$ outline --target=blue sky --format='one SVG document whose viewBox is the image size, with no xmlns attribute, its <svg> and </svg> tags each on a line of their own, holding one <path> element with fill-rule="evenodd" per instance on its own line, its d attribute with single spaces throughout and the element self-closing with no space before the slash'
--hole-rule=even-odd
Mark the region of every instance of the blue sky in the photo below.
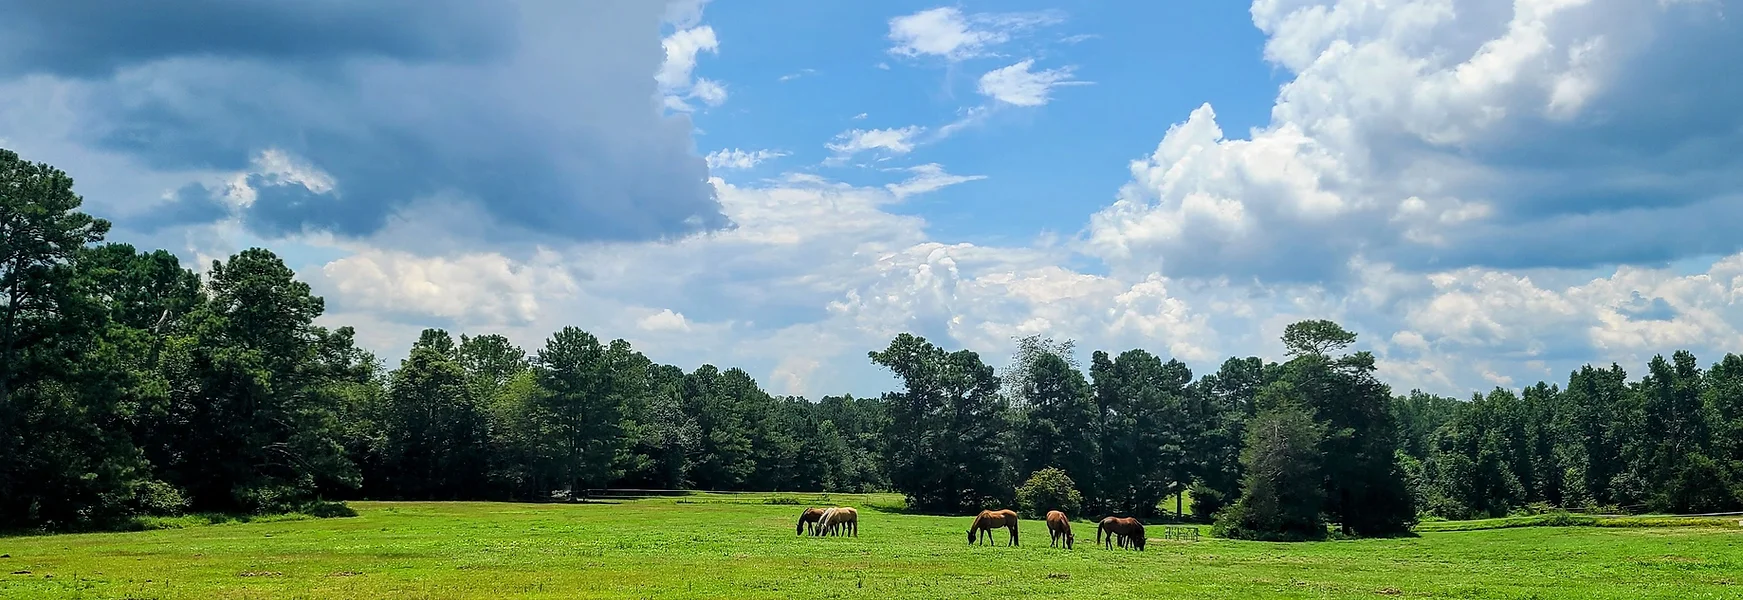
<svg viewBox="0 0 1743 600">
<path fill-rule="evenodd" d="M 1184 360 L 1203 373 L 1230 355 L 1280 358 L 1279 333 L 1292 320 L 1330 317 L 1357 331 L 1394 387 L 1452 394 L 1556 380 L 1584 361 L 1639 367 L 1654 354 L 1688 348 L 1709 362 L 1743 344 L 1743 149 L 1743 79 L 1730 76 L 1743 55 L 1737 0 L 1261 0 L 1241 2 L 918 2 L 435 0 L 313 1 L 297 4 L 176 0 L 144 9 L 0 0 L 0 145 L 69 171 L 92 211 L 117 222 L 112 239 L 173 250 L 194 268 L 253 245 L 275 249 L 329 302 L 324 324 L 357 326 L 361 342 L 394 364 L 423 327 L 506 334 L 530 350 L 565 324 L 628 340 L 660 362 L 743 366 L 777 394 L 879 393 L 894 383 L 864 357 L 904 330 L 1005 363 L 1017 336 L 1039 333 L 1114 352 L 1137 347 Z"/>
</svg>

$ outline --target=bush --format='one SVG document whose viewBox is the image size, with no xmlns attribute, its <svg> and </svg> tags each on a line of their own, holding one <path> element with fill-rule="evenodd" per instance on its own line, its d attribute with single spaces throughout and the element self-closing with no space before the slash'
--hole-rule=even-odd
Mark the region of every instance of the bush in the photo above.
<svg viewBox="0 0 1743 600">
<path fill-rule="evenodd" d="M 189 505 L 189 500 L 175 487 L 162 481 L 150 480 L 136 484 L 131 506 L 136 514 L 151 516 L 174 516 L 182 514 Z"/>
<path fill-rule="evenodd" d="M 237 504 L 245 514 L 276 514 L 292 512 L 299 508 L 301 491 L 290 486 L 274 485 L 259 485 L 255 486 L 240 487 L 233 492 Z"/>
<path fill-rule="evenodd" d="M 358 516 L 357 512 L 343 502 L 333 501 L 312 501 L 302 506 L 297 512 L 318 518 L 331 518 L 354 517 Z"/>
<path fill-rule="evenodd" d="M 1075 515 L 1081 509 L 1083 498 L 1081 493 L 1075 489 L 1075 483 L 1064 471 L 1055 467 L 1048 467 L 1035 472 L 1016 492 L 1018 509 L 1021 514 L 1030 518 L 1041 518 L 1050 510 L 1059 510 L 1068 515 Z"/>
</svg>

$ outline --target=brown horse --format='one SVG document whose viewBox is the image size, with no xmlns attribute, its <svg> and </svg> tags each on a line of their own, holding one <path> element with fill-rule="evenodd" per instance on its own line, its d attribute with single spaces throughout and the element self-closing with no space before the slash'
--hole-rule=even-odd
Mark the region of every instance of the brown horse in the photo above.
<svg viewBox="0 0 1743 600">
<path fill-rule="evenodd" d="M 799 518 L 796 528 L 796 535 L 803 535 L 809 523 L 814 530 L 817 523 L 822 518 L 825 511 L 821 508 L 812 507 L 804 510 Z"/>
<path fill-rule="evenodd" d="M 815 535 L 850 535 L 857 538 L 857 510 L 850 507 L 835 507 L 824 511 L 817 524 Z"/>
<path fill-rule="evenodd" d="M 1005 509 L 1000 511 L 983 510 L 976 517 L 968 531 L 968 540 L 971 545 L 975 544 L 977 539 L 977 533 L 984 532 L 983 541 L 992 545 L 991 530 L 1002 527 L 1009 530 L 1009 540 L 1008 545 L 1018 545 L 1019 541 L 1018 526 L 1019 520 L 1017 514 L 1013 510 Z"/>
<path fill-rule="evenodd" d="M 1045 517 L 1046 523 L 1049 529 L 1051 541 L 1051 545 L 1056 547 L 1061 544 L 1068 549 L 1072 549 L 1074 538 L 1070 528 L 1070 524 L 1064 513 L 1058 510 L 1048 511 Z"/>
<path fill-rule="evenodd" d="M 1103 532 L 1107 534 L 1105 547 L 1111 550 L 1116 540 L 1123 549 L 1128 546 L 1140 551 L 1144 550 L 1146 539 L 1144 525 L 1135 518 L 1110 516 L 1103 519 L 1098 525 L 1097 542 L 1103 542 Z"/>
</svg>

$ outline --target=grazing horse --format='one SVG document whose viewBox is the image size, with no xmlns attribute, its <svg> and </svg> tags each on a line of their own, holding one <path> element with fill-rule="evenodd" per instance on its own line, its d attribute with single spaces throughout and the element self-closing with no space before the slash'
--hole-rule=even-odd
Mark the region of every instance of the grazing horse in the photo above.
<svg viewBox="0 0 1743 600">
<path fill-rule="evenodd" d="M 818 521 L 822 518 L 825 511 L 821 508 L 812 507 L 804 510 L 799 518 L 796 528 L 796 535 L 804 535 L 808 524 L 814 530 Z"/>
<path fill-rule="evenodd" d="M 825 511 L 817 524 L 815 535 L 850 535 L 857 538 L 857 511 L 850 507 L 834 507 Z"/>
<path fill-rule="evenodd" d="M 1062 544 L 1067 550 L 1072 549 L 1074 538 L 1070 528 L 1070 524 L 1064 513 L 1054 509 L 1046 514 L 1045 519 L 1050 533 L 1051 545 L 1056 547 Z"/>
<path fill-rule="evenodd" d="M 1107 534 L 1105 547 L 1111 550 L 1116 540 L 1121 548 L 1130 547 L 1140 551 L 1144 550 L 1146 539 L 1144 525 L 1135 518 L 1110 516 L 1101 520 L 1098 526 L 1097 542 L 1102 542 L 1103 531 Z"/>
<path fill-rule="evenodd" d="M 1108 516 L 1099 521 L 1096 540 L 1098 544 L 1104 544 L 1104 547 L 1111 549 L 1115 538 L 1117 534 L 1113 533 L 1118 517 Z M 1107 537 L 1104 543 L 1103 533 L 1107 533 Z M 1121 542 L 1123 548 L 1123 539 Z"/>
<path fill-rule="evenodd" d="M 984 532 L 983 541 L 992 545 L 991 530 L 1002 527 L 1009 530 L 1009 540 L 1008 545 L 1018 545 L 1019 541 L 1018 526 L 1019 520 L 1017 514 L 1013 510 L 1005 509 L 1000 511 L 983 510 L 976 516 L 968 531 L 968 540 L 971 545 L 975 544 L 977 539 L 977 533 Z"/>
</svg>

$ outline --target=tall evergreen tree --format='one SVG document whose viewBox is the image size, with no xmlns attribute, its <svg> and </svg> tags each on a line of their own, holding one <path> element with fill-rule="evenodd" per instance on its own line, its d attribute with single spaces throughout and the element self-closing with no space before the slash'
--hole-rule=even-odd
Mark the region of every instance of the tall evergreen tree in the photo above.
<svg viewBox="0 0 1743 600">
<path fill-rule="evenodd" d="M 888 369 L 903 381 L 903 391 L 885 395 L 890 411 L 888 459 L 892 485 L 907 496 L 911 506 L 925 510 L 965 511 L 1009 502 L 1013 493 L 1015 474 L 1009 456 L 1010 432 L 1007 405 L 999 392 L 999 377 L 971 351 L 947 352 L 912 334 L 899 334 L 885 350 L 868 353 L 873 362 Z"/>
<path fill-rule="evenodd" d="M 1282 340 L 1293 359 L 1285 367 L 1285 379 L 1302 394 L 1309 408 L 1328 429 L 1322 446 L 1326 459 L 1326 511 L 1349 534 L 1374 535 L 1395 534 L 1406 530 L 1415 523 L 1414 496 L 1405 485 L 1403 472 L 1397 461 L 1396 424 L 1392 421 L 1390 389 L 1376 378 L 1374 357 L 1366 351 L 1335 357 L 1331 355 L 1353 343 L 1356 336 L 1335 323 L 1323 320 L 1298 322 L 1287 327 Z"/>
<path fill-rule="evenodd" d="M 1200 404 L 1199 417 L 1202 421 L 1202 433 L 1193 445 L 1191 461 L 1194 467 L 1194 482 L 1191 489 L 1193 514 L 1201 520 L 1209 520 L 1220 510 L 1234 501 L 1240 492 L 1242 477 L 1240 454 L 1244 442 L 1246 422 L 1255 414 L 1257 393 L 1264 384 L 1264 362 L 1256 357 L 1227 359 L 1216 373 L 1207 375 L 1198 382 L 1194 396 Z"/>
<path fill-rule="evenodd" d="M 577 496 L 594 487 L 602 487 L 621 475 L 621 462 L 627 446 L 623 433 L 623 419 L 636 383 L 646 376 L 631 369 L 639 362 L 627 343 L 620 339 L 603 346 L 593 335 L 574 327 L 566 327 L 552 336 L 538 353 L 535 362 L 539 393 L 536 402 L 544 418 L 550 422 L 545 454 L 552 461 L 548 468 L 556 483 Z"/>
<path fill-rule="evenodd" d="M 1030 362 L 1023 371 L 1026 375 L 1021 394 L 1026 400 L 1022 410 L 1020 436 L 1021 466 L 1019 472 L 1031 473 L 1050 467 L 1060 468 L 1082 486 L 1094 488 L 1099 456 L 1097 433 L 1094 426 L 1096 408 L 1091 399 L 1089 387 L 1081 372 L 1063 357 L 1050 353 L 1039 353 L 1029 357 Z"/>
<path fill-rule="evenodd" d="M 1323 425 L 1314 419 L 1300 394 L 1287 382 L 1278 382 L 1265 387 L 1259 400 L 1263 406 L 1246 429 L 1247 434 L 1241 457 L 1244 475 L 1241 495 L 1233 505 L 1219 514 L 1213 531 L 1220 536 L 1244 539 L 1275 540 L 1312 540 L 1324 538 L 1327 532 L 1320 515 L 1326 499 L 1322 472 L 1326 458 L 1320 450 L 1325 434 Z"/>
</svg>

